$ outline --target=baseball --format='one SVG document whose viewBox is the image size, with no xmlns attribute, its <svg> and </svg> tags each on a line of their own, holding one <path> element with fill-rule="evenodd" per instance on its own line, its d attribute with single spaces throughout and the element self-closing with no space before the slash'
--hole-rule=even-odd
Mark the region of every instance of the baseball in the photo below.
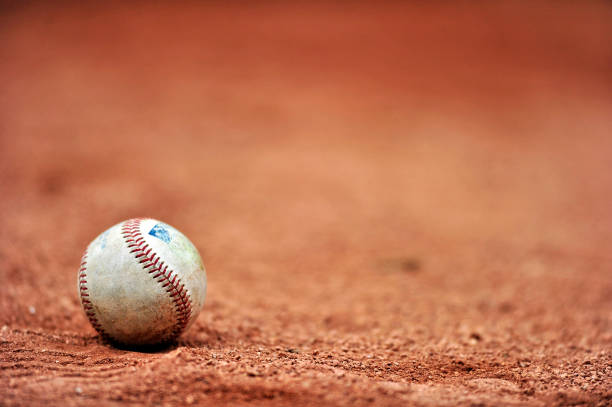
<svg viewBox="0 0 612 407">
<path fill-rule="evenodd" d="M 151 345 L 170 342 L 177 338 L 194 322 L 203 306 L 206 292 L 206 272 L 197 249 L 181 232 L 161 221 L 137 218 L 124 221 L 105 231 L 89 244 L 83 255 L 78 276 L 78 288 L 82 306 L 88 319 L 101 336 L 113 342 L 126 345 Z"/>
</svg>

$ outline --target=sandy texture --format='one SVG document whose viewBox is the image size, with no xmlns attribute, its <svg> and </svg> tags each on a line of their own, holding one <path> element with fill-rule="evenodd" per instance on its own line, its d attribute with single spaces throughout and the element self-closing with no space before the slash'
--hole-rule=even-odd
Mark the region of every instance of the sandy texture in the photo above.
<svg viewBox="0 0 612 407">
<path fill-rule="evenodd" d="M 245 4 L 199 3 L 111 6 L 3 2 L 0 21 L 0 405 L 238 405 L 603 406 L 612 404 L 612 74 L 612 8 L 609 2 L 532 2 L 399 5 Z M 75 283 L 81 253 L 91 239 L 112 224 L 134 216 L 152 216 L 176 226 L 198 246 L 208 271 L 208 298 L 201 316 L 175 346 L 152 353 L 113 349 L 98 338 L 80 309 Z"/>
</svg>

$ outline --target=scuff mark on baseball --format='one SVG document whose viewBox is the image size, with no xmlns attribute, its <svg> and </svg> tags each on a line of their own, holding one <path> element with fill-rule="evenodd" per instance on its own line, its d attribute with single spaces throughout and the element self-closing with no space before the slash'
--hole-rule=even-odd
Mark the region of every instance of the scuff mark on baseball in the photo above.
<svg viewBox="0 0 612 407">
<path fill-rule="evenodd" d="M 78 288 L 82 306 L 90 322 L 102 337 L 119 344 L 134 346 L 163 344 L 173 341 L 193 324 L 204 304 L 207 283 L 205 269 L 198 251 L 190 241 L 178 230 L 158 220 L 147 218 L 135 218 L 119 223 L 101 234 L 89 244 L 83 256 L 78 277 Z"/>
</svg>

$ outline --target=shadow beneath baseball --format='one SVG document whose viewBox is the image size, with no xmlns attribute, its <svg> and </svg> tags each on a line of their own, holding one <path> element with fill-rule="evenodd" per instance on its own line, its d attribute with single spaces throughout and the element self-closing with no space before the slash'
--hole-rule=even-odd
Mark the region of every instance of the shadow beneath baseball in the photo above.
<svg viewBox="0 0 612 407">
<path fill-rule="evenodd" d="M 102 339 L 102 341 L 105 345 L 121 350 L 140 353 L 164 353 L 176 349 L 180 344 L 176 341 L 168 342 L 159 344 L 143 345 L 133 345 L 120 343 L 106 339 Z"/>
</svg>

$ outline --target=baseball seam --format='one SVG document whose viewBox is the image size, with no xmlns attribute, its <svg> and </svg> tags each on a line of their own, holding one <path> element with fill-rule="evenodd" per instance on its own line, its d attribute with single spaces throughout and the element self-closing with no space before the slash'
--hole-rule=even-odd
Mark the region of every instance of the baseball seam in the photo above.
<svg viewBox="0 0 612 407">
<path fill-rule="evenodd" d="M 89 294 L 87 284 L 87 264 L 88 250 L 85 250 L 81 260 L 79 275 L 79 289 L 81 302 L 85 313 L 91 324 L 103 338 L 108 339 L 109 337 L 98 320 L 95 313 L 92 302 L 89 298 Z"/>
<path fill-rule="evenodd" d="M 140 225 L 143 219 L 138 218 L 125 221 L 121 229 L 121 233 L 128 247 L 135 258 L 142 266 L 143 270 L 147 271 L 161 286 L 169 295 L 173 302 L 177 315 L 177 322 L 170 335 L 165 341 L 170 341 L 178 337 L 184 330 L 188 323 L 192 313 L 192 302 L 189 293 L 180 279 L 177 273 L 170 269 L 160 257 L 146 242 L 140 230 Z"/>
</svg>

